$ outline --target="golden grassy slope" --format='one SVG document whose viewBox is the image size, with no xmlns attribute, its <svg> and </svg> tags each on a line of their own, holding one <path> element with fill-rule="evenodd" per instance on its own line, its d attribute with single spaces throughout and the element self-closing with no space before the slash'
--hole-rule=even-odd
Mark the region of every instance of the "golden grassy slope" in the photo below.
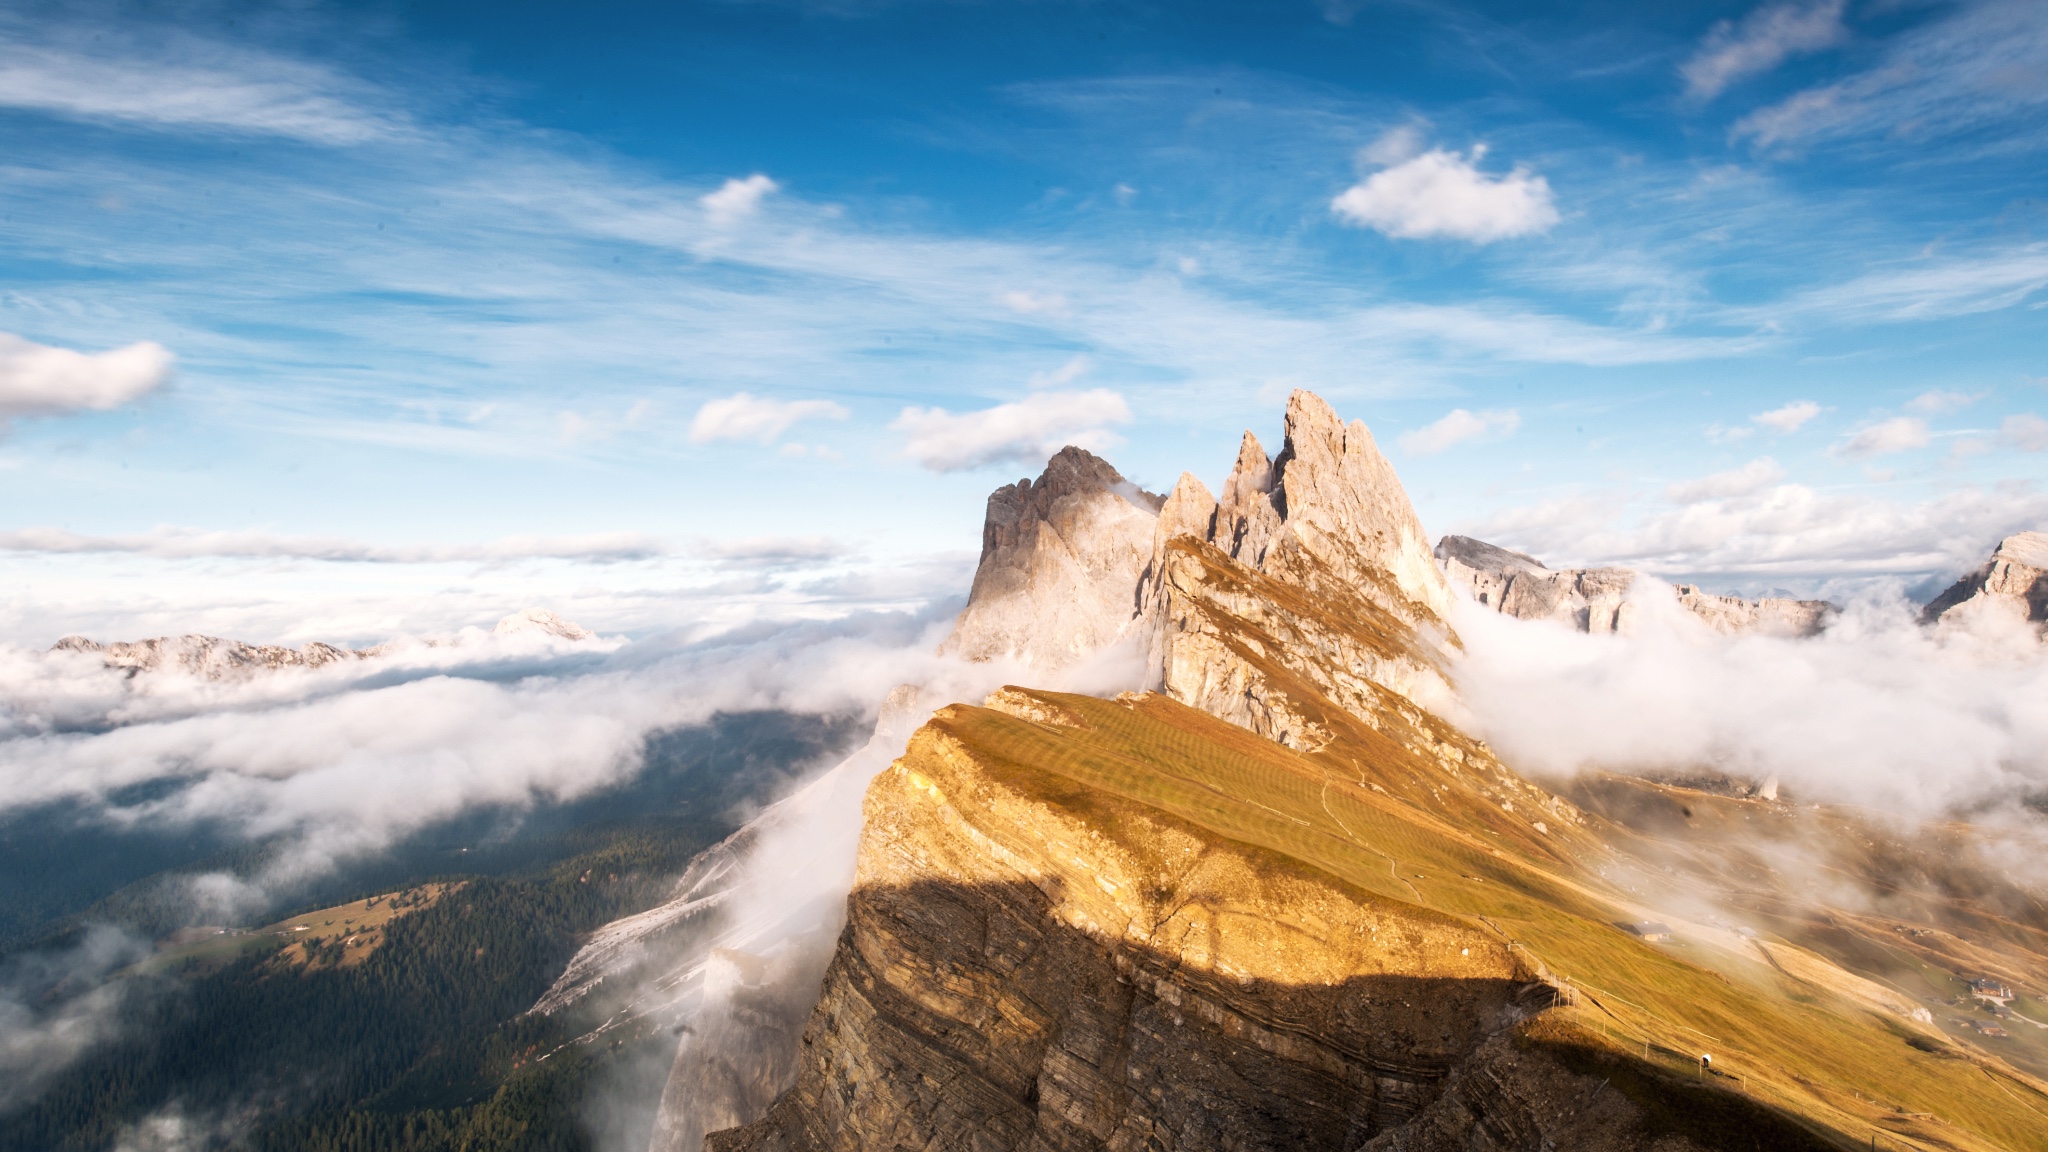
<svg viewBox="0 0 2048 1152">
<path fill-rule="evenodd" d="M 2048 1089 L 1994 1056 L 1966 1051 L 1854 994 L 1854 985 L 1812 978 L 1839 970 L 1816 957 L 1802 979 L 1734 935 L 1692 931 L 1669 945 L 1647 944 L 1612 925 L 1640 912 L 1628 894 L 1598 877 L 1596 867 L 1614 858 L 1593 833 L 1605 822 L 1594 818 L 1564 846 L 1538 842 L 1498 814 L 1503 781 L 1471 769 L 1454 778 L 1432 757 L 1387 740 L 1353 739 L 1347 731 L 1317 754 L 1296 753 L 1158 695 L 1114 701 L 1011 689 L 1045 708 L 1038 721 L 988 709 L 952 708 L 933 721 L 980 755 L 1058 774 L 1164 811 L 1220 836 L 1261 847 L 1371 891 L 1484 926 L 1513 942 L 1551 973 L 1580 990 L 1578 1006 L 1562 1010 L 1584 1038 L 1642 1058 L 1667 1070 L 1690 1069 L 1703 1050 L 1751 1095 L 1831 1132 L 1847 1146 L 1866 1146 L 1873 1128 L 1938 1149 L 2048 1148 Z"/>
</svg>

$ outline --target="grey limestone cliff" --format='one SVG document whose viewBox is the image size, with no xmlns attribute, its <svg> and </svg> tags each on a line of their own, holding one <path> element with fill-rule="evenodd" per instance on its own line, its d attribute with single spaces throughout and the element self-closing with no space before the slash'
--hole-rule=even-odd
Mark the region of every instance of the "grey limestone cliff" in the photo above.
<svg viewBox="0 0 2048 1152">
<path fill-rule="evenodd" d="M 1434 553 L 1449 583 L 1483 606 L 1520 619 L 1548 619 L 1570 624 L 1580 631 L 1600 634 L 1629 631 L 1634 610 L 1629 597 L 1639 575 L 1629 568 L 1609 567 L 1551 570 L 1531 556 L 1465 536 L 1449 535 L 1438 542 Z M 1728 633 L 1753 631 L 1802 636 L 1817 634 L 1837 610 L 1826 601 L 1768 597 L 1753 600 L 1708 592 L 1688 583 L 1672 586 L 1680 604 L 1714 629 Z"/>
<path fill-rule="evenodd" d="M 1149 555 L 1161 498 L 1135 487 L 1103 459 L 1071 445 L 1052 457 L 1036 483 L 1028 478 L 996 490 L 988 499 L 981 555 L 967 605 L 943 649 L 973 661 L 1012 657 L 1042 672 L 1058 669 L 1129 634 L 1138 615 L 1137 588 Z"/>
<path fill-rule="evenodd" d="M 2038 626 L 2048 622 L 2048 532 L 2030 531 L 2005 538 L 1984 565 L 1960 579 L 1924 608 L 1923 619 L 1928 622 L 1986 614 L 1999 614 L 2019 618 Z"/>
</svg>

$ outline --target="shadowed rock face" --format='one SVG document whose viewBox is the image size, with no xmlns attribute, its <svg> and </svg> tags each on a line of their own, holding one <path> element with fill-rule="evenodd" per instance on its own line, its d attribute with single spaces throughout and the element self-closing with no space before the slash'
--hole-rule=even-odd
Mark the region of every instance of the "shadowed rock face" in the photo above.
<svg viewBox="0 0 2048 1152">
<path fill-rule="evenodd" d="M 1546 619 L 1567 623 L 1584 632 L 1600 634 L 1628 631 L 1635 611 L 1628 598 L 1638 573 L 1615 567 L 1551 570 L 1530 556 L 1467 537 L 1451 535 L 1440 540 L 1434 553 L 1449 583 L 1479 604 L 1520 619 Z M 1838 610 L 1829 602 L 1772 597 L 1754 600 L 1710 593 L 1690 584 L 1673 585 L 1679 603 L 1714 629 L 1725 632 L 1760 631 L 1785 635 L 1812 635 L 1820 631 Z"/>
<path fill-rule="evenodd" d="M 1958 581 L 1925 607 L 1922 620 L 1930 623 L 1947 618 L 1963 618 L 1979 614 L 1999 614 L 2017 616 L 2038 625 L 2048 621 L 2048 532 L 2025 532 L 2004 539 L 1984 566 Z"/>
<path fill-rule="evenodd" d="M 1090 721 L 1039 695 L 1006 690 L 991 701 L 1016 721 L 971 708 L 944 709 L 868 792 L 859 876 L 845 933 L 802 1041 L 795 1084 L 758 1123 L 707 1138 L 711 1152 L 816 1152 L 864 1149 L 1116 1149 L 1466 1152 L 1539 1148 L 1692 1150 L 1698 1143 L 1647 1131 L 1643 1113 L 1590 1069 L 1573 1069 L 1569 1044 L 1554 1051 L 1526 1024 L 1552 994 L 1493 932 L 1364 890 L 1289 858 L 1233 841 L 1128 798 L 1004 756 L 1005 736 L 1085 729 Z M 1773 1117 L 1739 1104 L 1758 1147 L 1814 1147 Z"/>
<path fill-rule="evenodd" d="M 803 1043 L 797 1085 L 759 1125 L 712 1138 L 711 1149 L 1012 1148 L 1352 1148 L 1418 1114 L 1457 1060 L 1518 1018 L 1528 979 L 1496 939 L 1440 918 L 1424 917 L 1258 853 L 1220 844 L 1175 821 L 1035 772 L 1006 771 L 978 758 L 941 717 L 873 787 L 849 924 Z"/>
<path fill-rule="evenodd" d="M 1151 543 L 1161 498 L 1136 488 L 1104 460 L 1071 445 L 1054 456 L 1036 482 L 1026 480 L 998 489 L 989 497 L 980 559 L 968 603 L 943 649 L 976 661 L 1012 656 L 1039 670 L 1052 671 L 1129 634 L 1137 614 L 1137 591 Z"/>
</svg>

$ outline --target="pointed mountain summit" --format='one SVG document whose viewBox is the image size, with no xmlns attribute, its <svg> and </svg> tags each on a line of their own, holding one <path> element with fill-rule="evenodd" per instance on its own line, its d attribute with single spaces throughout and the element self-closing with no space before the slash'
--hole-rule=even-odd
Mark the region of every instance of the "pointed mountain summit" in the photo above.
<svg viewBox="0 0 2048 1152">
<path fill-rule="evenodd" d="M 988 499 L 980 558 L 967 606 L 941 650 L 979 661 L 1009 657 L 1043 671 L 1056 670 L 1129 634 L 1136 618 L 1137 590 L 1149 554 L 1162 499 L 1131 484 L 1110 464 L 1082 448 L 1068 446 L 1053 456 L 1035 483 L 1028 478 L 996 490 Z"/>
</svg>

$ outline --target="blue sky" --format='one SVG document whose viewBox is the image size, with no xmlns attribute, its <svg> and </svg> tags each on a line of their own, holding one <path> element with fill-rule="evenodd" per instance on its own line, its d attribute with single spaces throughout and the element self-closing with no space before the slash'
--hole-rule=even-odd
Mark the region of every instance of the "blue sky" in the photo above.
<svg viewBox="0 0 2048 1152">
<path fill-rule="evenodd" d="M 1286 391 L 1308 386 L 1374 428 L 1433 532 L 1470 531 L 1560 562 L 1624 562 L 1734 590 L 1940 579 L 2048 513 L 2048 27 L 2037 2 L 1502 6 L 1366 3 L 1116 5 L 1046 3 L 8 5 L 0 25 L 0 636 L 21 643 L 201 630 L 294 641 L 459 627 L 540 602 L 609 632 L 720 627 L 755 618 L 909 607 L 965 589 L 984 496 L 1071 439 L 1158 489 L 1187 469 L 1217 484 L 1246 426 L 1275 446 Z"/>
</svg>

